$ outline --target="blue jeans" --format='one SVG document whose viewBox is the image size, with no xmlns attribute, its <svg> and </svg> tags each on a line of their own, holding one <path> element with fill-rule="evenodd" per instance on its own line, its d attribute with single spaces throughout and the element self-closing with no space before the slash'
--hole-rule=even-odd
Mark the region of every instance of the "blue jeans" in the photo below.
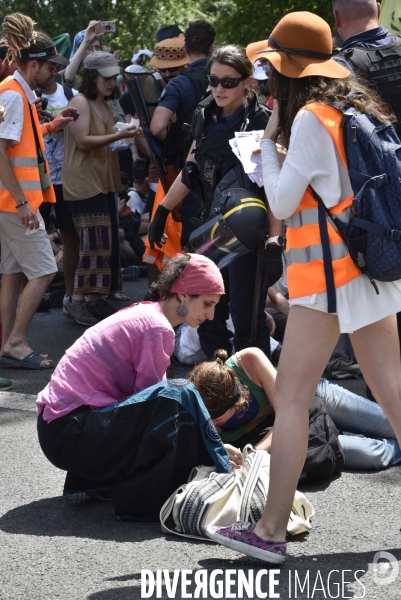
<svg viewBox="0 0 401 600">
<path fill-rule="evenodd" d="M 401 450 L 393 430 L 382 409 L 379 405 L 330 382 L 325 379 L 320 379 L 316 394 L 322 401 L 327 411 L 337 428 L 344 432 L 339 439 L 345 455 L 345 468 L 359 470 L 380 470 L 401 463 Z"/>
</svg>

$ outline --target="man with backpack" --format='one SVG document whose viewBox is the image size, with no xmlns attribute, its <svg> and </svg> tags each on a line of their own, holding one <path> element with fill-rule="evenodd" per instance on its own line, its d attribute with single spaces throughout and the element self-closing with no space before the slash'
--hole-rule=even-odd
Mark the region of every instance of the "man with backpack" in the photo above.
<svg viewBox="0 0 401 600">
<path fill-rule="evenodd" d="M 64 200 L 61 179 L 61 175 L 64 159 L 64 131 L 59 131 L 45 138 L 45 146 L 50 168 L 50 176 L 56 196 L 55 213 L 63 247 L 63 267 L 66 292 L 65 291 L 64 304 L 73 293 L 75 273 L 78 261 L 79 247 L 79 241 L 70 210 Z M 56 83 L 54 74 L 52 79 L 46 82 L 39 88 L 42 93 L 40 97 L 46 101 L 46 112 L 54 116 L 62 109 L 66 107 L 73 96 L 77 95 L 78 91 L 73 88 Z M 40 209 L 47 228 L 49 223 L 51 205 L 43 203 Z"/>
<path fill-rule="evenodd" d="M 169 81 L 163 92 L 159 103 L 151 120 L 150 130 L 157 140 L 164 142 L 163 153 L 167 165 L 171 166 L 178 174 L 184 166 L 192 140 L 187 144 L 188 133 L 183 130 L 183 124 L 190 124 L 196 107 L 208 89 L 207 71 L 206 67 L 208 59 L 214 47 L 215 31 L 211 25 L 204 20 L 191 22 L 185 32 L 185 47 L 189 61 L 188 68 L 183 70 L 181 74 Z M 191 191 L 180 209 L 182 222 L 181 245 L 185 246 L 194 227 L 189 222 L 190 217 L 200 216 L 200 199 Z M 167 214 L 163 216 L 167 219 Z"/>
<path fill-rule="evenodd" d="M 349 68 L 349 64 L 355 73 L 363 74 L 367 80 L 373 84 L 378 92 L 391 107 L 399 122 L 395 124 L 396 133 L 401 137 L 401 37 L 392 35 L 388 30 L 383 27 L 379 26 L 380 4 L 373 0 L 333 0 L 333 10 L 336 28 L 343 41 L 341 47 L 333 57 L 337 61 Z M 401 313 L 397 313 L 397 321 L 401 348 Z M 366 393 L 371 397 L 370 390 Z"/>
<path fill-rule="evenodd" d="M 343 41 L 342 45 L 333 58 L 357 74 L 362 74 L 367 81 L 373 85 L 386 102 L 390 105 L 398 120 L 396 127 L 397 135 L 401 137 L 401 37 L 395 36 L 383 27 L 379 26 L 380 4 L 373 0 L 333 0 L 333 10 L 336 28 Z"/>
</svg>

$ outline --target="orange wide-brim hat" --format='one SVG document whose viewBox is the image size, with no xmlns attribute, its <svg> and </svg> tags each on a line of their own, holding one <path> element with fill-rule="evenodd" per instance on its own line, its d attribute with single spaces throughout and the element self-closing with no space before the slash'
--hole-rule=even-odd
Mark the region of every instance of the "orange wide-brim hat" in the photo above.
<svg viewBox="0 0 401 600">
<path fill-rule="evenodd" d="M 281 19 L 272 32 L 268 40 L 256 42 L 249 44 L 246 49 L 247 56 L 252 63 L 261 58 L 266 58 L 279 73 L 290 78 L 298 78 L 310 76 L 322 76 L 330 78 L 347 78 L 351 72 L 331 58 L 332 52 L 332 35 L 329 24 L 317 15 L 306 11 L 289 13 Z"/>
</svg>

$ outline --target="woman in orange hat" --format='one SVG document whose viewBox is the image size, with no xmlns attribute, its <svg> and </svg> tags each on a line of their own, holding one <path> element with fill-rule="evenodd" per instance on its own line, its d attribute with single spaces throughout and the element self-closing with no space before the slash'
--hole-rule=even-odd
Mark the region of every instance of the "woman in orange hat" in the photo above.
<svg viewBox="0 0 401 600">
<path fill-rule="evenodd" d="M 392 117 L 376 95 L 350 75 L 349 71 L 331 59 L 332 40 L 329 25 L 318 16 L 308 12 L 295 12 L 287 15 L 278 23 L 268 40 L 251 44 L 246 51 L 252 63 L 258 57 L 269 61 L 271 90 L 275 98 L 273 114 L 269 121 L 261 144 L 264 185 L 270 208 L 277 219 L 287 219 L 287 239 L 286 258 L 290 299 L 289 318 L 274 392 L 275 432 L 272 443 L 271 479 L 265 511 L 257 524 L 237 523 L 229 527 L 210 527 L 207 534 L 215 541 L 251 556 L 279 564 L 285 560 L 286 529 L 297 483 L 305 460 L 308 436 L 308 409 L 321 374 L 341 332 L 350 332 L 355 353 L 367 383 L 391 424 L 400 444 L 401 440 L 401 379 L 399 342 L 395 314 L 401 305 L 401 281 L 376 283 L 381 294 L 376 294 L 368 279 L 354 264 L 340 236 L 328 220 L 327 226 L 333 260 L 336 312 L 329 312 L 316 201 L 312 190 L 320 196 L 328 209 L 345 222 L 350 221 L 353 193 L 348 173 L 341 128 L 342 112 L 330 105 L 336 103 L 343 106 L 350 101 L 362 112 L 369 112 L 383 122 L 391 122 Z M 287 154 L 281 169 L 276 144 L 280 132 Z"/>
</svg>

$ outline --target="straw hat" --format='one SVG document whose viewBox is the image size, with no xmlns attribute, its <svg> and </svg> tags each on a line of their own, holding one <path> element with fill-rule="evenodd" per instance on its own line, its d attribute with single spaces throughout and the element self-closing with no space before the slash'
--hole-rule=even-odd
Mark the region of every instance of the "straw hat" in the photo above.
<svg viewBox="0 0 401 600">
<path fill-rule="evenodd" d="M 248 44 L 246 51 L 249 59 L 252 63 L 259 58 L 266 58 L 278 72 L 290 78 L 298 78 L 310 76 L 323 76 L 333 78 L 344 78 L 350 76 L 350 71 L 332 59 L 332 35 L 329 25 L 321 18 L 315 14 L 305 11 L 290 13 L 283 17 L 275 27 L 268 40 Z"/>
<path fill-rule="evenodd" d="M 174 68 L 188 64 L 189 62 L 185 47 L 185 41 L 177 38 L 172 38 L 170 39 L 166 39 L 156 44 L 154 50 L 155 50 L 154 55 L 150 62 L 150 66 L 159 69 Z"/>
</svg>

